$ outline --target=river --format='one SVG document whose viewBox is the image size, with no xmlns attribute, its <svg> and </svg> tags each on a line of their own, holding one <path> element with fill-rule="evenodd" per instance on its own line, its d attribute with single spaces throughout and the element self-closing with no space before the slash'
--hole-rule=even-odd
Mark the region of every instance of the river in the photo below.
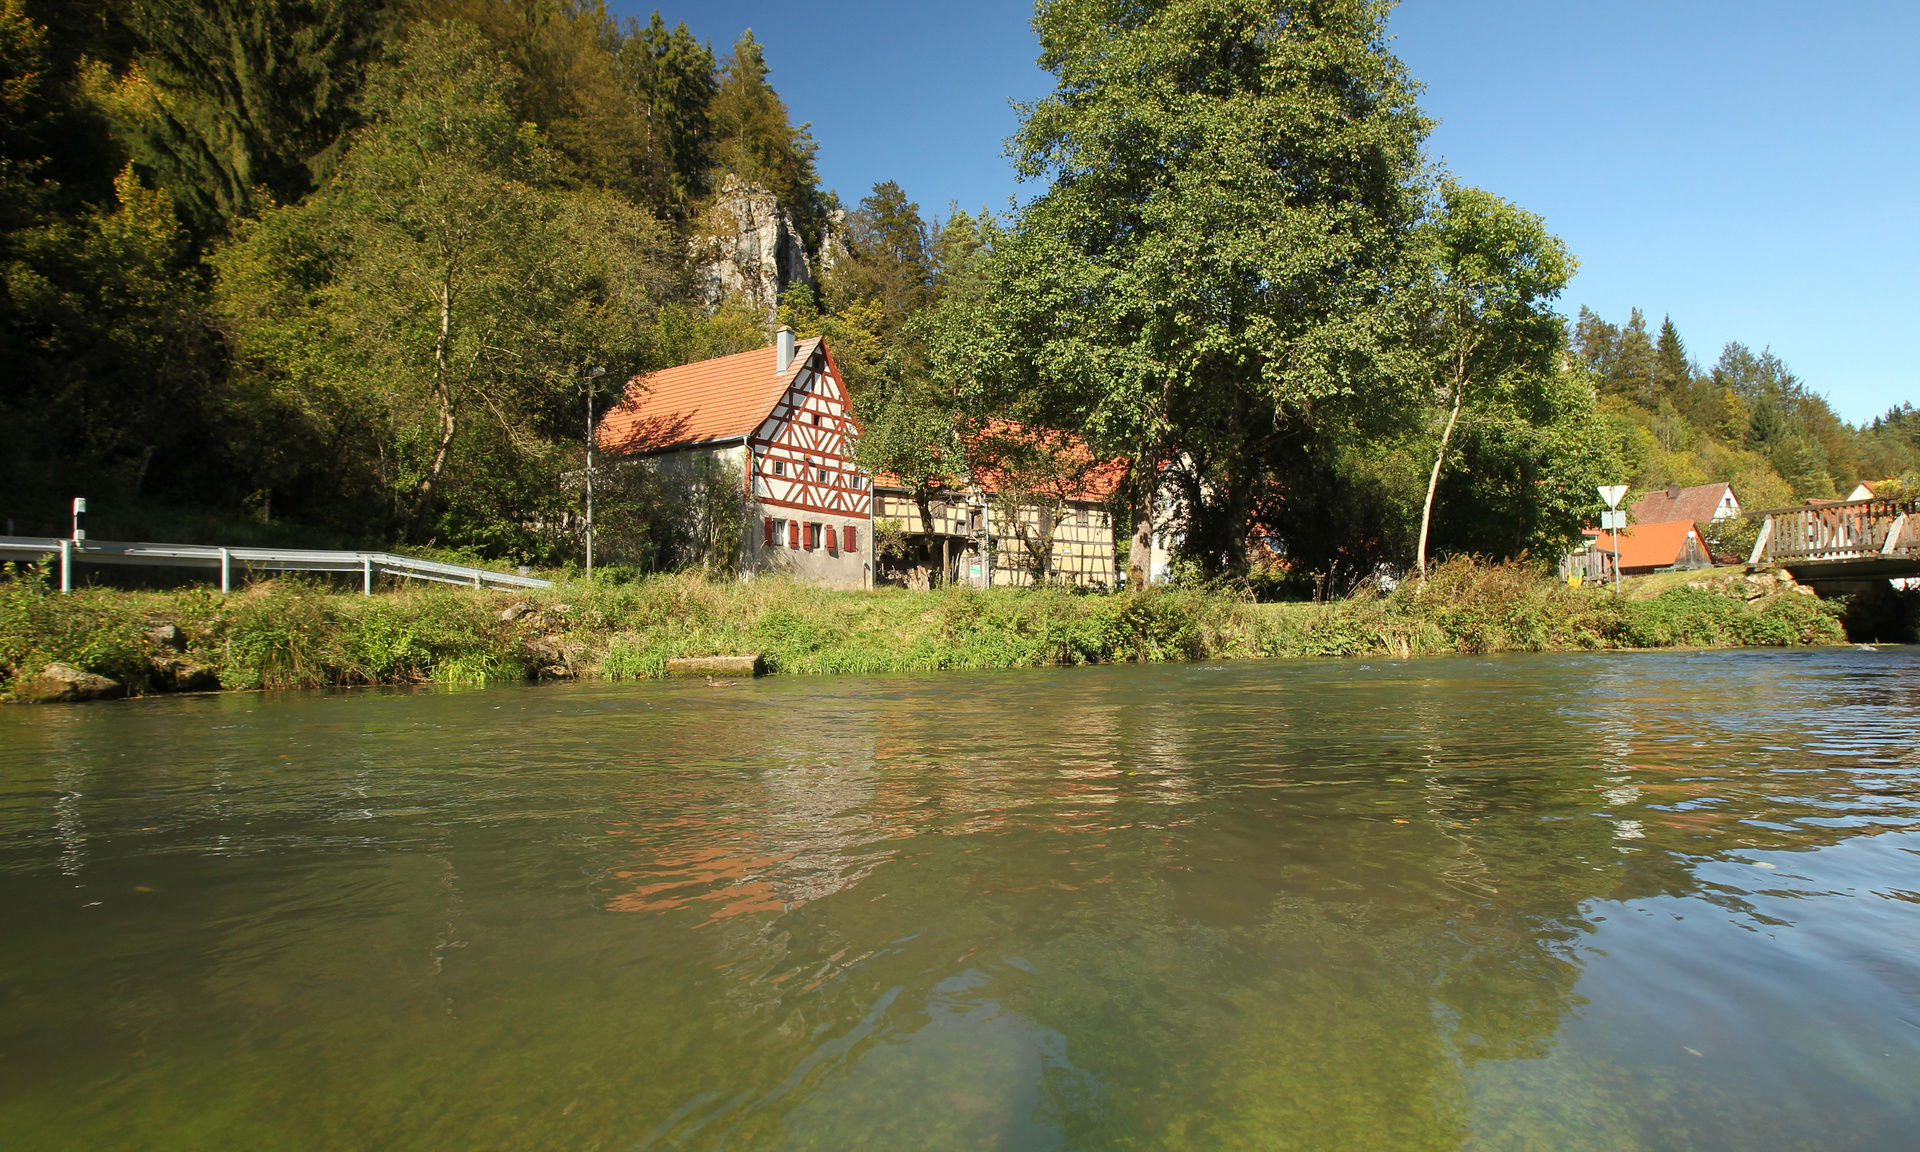
<svg viewBox="0 0 1920 1152">
<path fill-rule="evenodd" d="M 1920 650 L 1892 648 L 1131 666 L 945 675 L 180 697 L 0 712 L 0 1145 L 8 1149 L 1554 1149 L 1913 1149 L 1920 1120 Z"/>
</svg>

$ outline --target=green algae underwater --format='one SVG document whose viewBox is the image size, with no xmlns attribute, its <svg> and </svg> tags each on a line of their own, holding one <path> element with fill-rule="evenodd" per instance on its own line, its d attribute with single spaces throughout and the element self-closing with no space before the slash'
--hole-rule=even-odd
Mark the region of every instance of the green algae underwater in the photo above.
<svg viewBox="0 0 1920 1152">
<path fill-rule="evenodd" d="M 187 1148 L 1836 1149 L 1909 1148 L 1920 1114 L 1920 896 L 1912 879 L 1920 842 L 1920 651 L 1889 648 L 1244 662 L 691 683 L 597 683 L 210 695 L 0 712 L 0 1142 L 9 1148 Z"/>
</svg>

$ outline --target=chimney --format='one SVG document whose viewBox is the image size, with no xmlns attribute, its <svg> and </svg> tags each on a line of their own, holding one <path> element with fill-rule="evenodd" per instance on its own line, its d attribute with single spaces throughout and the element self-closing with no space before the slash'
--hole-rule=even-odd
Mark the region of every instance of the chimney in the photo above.
<svg viewBox="0 0 1920 1152">
<path fill-rule="evenodd" d="M 783 376 L 788 373 L 795 351 L 795 334 L 792 328 L 783 325 L 776 332 L 776 374 Z"/>
<path fill-rule="evenodd" d="M 1679 497 L 1681 490 L 1680 486 L 1676 483 L 1670 483 L 1667 489 L 1667 495 L 1670 500 L 1674 500 Z"/>
</svg>

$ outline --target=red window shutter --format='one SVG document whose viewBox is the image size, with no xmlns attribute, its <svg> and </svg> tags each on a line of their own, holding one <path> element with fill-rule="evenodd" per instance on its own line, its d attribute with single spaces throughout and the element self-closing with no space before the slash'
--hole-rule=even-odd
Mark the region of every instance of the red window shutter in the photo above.
<svg viewBox="0 0 1920 1152">
<path fill-rule="evenodd" d="M 853 553 L 857 551 L 857 528 L 851 525 L 842 527 L 842 550 L 847 553 Z"/>
<path fill-rule="evenodd" d="M 829 554 L 838 554 L 837 541 L 837 535 L 832 525 L 826 525 L 824 529 L 824 544 Z"/>
<path fill-rule="evenodd" d="M 798 549 L 801 545 L 801 526 L 799 520 L 791 520 L 789 523 L 789 547 Z"/>
<path fill-rule="evenodd" d="M 774 545 L 775 521 L 773 517 L 767 517 L 764 524 L 765 534 L 765 538 L 764 543 L 768 546 Z"/>
</svg>

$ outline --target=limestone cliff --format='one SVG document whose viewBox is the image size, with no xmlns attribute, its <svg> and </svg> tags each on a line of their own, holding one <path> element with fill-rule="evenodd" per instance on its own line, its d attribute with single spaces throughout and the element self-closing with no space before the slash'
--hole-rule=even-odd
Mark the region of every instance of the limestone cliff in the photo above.
<svg viewBox="0 0 1920 1152">
<path fill-rule="evenodd" d="M 703 213 L 690 244 L 696 294 L 710 311 L 731 295 L 764 312 L 770 326 L 773 322 L 779 294 L 794 283 L 813 283 L 808 256 L 791 215 L 772 192 L 728 174 L 711 206 Z"/>
</svg>

